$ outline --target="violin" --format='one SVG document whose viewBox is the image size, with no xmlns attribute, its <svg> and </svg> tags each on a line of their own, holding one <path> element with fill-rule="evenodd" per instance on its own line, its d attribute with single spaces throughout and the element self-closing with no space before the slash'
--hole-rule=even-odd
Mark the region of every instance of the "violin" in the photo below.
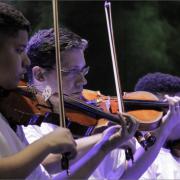
<svg viewBox="0 0 180 180">
<path fill-rule="evenodd" d="M 125 93 L 123 97 L 123 101 L 125 108 L 125 112 L 135 117 L 140 124 L 139 129 L 141 131 L 150 131 L 155 129 L 159 127 L 160 123 L 160 121 L 163 115 L 167 110 L 169 106 L 168 103 L 159 101 L 159 99 L 153 94 L 148 92 L 142 91 L 136 91 L 138 92 Z M 118 111 L 118 104 L 117 99 L 116 97 L 112 97 L 106 96 L 101 94 L 100 91 L 93 91 L 85 89 L 84 89 L 82 93 L 83 94 L 83 98 L 90 103 L 95 105 L 105 110 L 108 106 L 105 105 L 107 101 L 110 101 L 109 104 L 108 110 L 106 110 L 115 115 Z"/>
<path fill-rule="evenodd" d="M 156 137 L 149 132 L 159 127 L 160 125 L 161 119 L 163 115 L 168 109 L 169 106 L 168 103 L 163 102 L 159 101 L 157 97 L 153 94 L 148 92 L 143 91 L 139 91 L 137 92 L 125 93 L 123 97 L 123 100 L 125 111 L 126 112 L 131 115 L 134 116 L 139 123 L 139 127 L 134 136 L 135 136 L 138 141 L 142 146 L 146 150 L 155 143 L 156 139 Z M 118 106 L 117 98 L 115 97 L 105 96 L 100 93 L 100 91 L 93 91 L 85 89 L 84 89 L 82 93 L 85 100 L 113 114 L 115 114 L 119 111 Z M 96 133 L 105 129 L 109 122 L 105 119 L 101 119 L 98 124 L 96 128 Z M 109 101 L 109 105 L 107 108 L 107 101 Z M 139 131 L 145 131 L 145 134 L 144 134 Z"/>
<path fill-rule="evenodd" d="M 59 126 L 59 115 L 53 112 L 53 107 L 50 101 L 45 101 L 41 94 L 37 92 L 32 88 L 22 81 L 18 87 L 18 88 L 9 93 L 7 97 L 1 99 L 3 105 L 0 109 L 1 111 L 7 119 L 11 119 L 12 125 L 25 125 L 23 126 L 32 125 L 38 125 L 40 126 L 42 122 L 51 123 Z M 116 108 L 109 108 L 112 110 L 108 112 L 96 106 L 87 103 L 82 100 L 77 99 L 64 95 L 64 100 L 66 119 L 66 123 L 67 127 L 71 130 L 75 138 L 89 135 L 93 132 L 94 128 L 100 125 L 104 125 L 110 122 L 117 124 L 121 124 L 121 122 L 115 111 L 111 112 Z M 146 110 L 140 110 L 140 105 L 142 108 L 145 103 L 149 109 L 151 102 L 157 103 L 151 107 L 156 108 L 163 108 L 168 107 L 168 104 L 156 101 L 134 100 L 129 100 L 124 104 L 127 104 L 127 108 L 134 109 L 136 108 L 136 105 L 139 105 L 137 114 L 141 116 L 141 112 Z M 97 97 L 96 101 L 102 104 L 100 106 L 101 108 L 103 103 L 108 97 L 95 92 L 88 90 L 83 90 L 83 98 L 87 100 L 87 98 L 95 100 L 96 95 Z M 155 122 L 152 121 L 148 124 L 147 120 L 145 125 L 145 127 L 149 126 L 154 127 Z M 115 102 L 117 106 L 117 101 L 114 97 L 110 100 L 114 103 L 112 107 L 115 107 Z M 146 111 L 153 112 L 152 108 Z M 139 122 L 140 117 L 136 116 Z M 163 112 L 156 111 L 161 114 Z M 133 104 L 135 101 L 135 105 Z"/>
<path fill-rule="evenodd" d="M 4 89 L 4 92 L 6 92 L 4 97 L 3 98 L 2 94 L 0 98 L 2 103 L 1 102 L 0 109 L 1 113 L 8 119 L 11 126 L 22 125 L 26 126 L 29 125 L 38 125 L 40 126 L 43 121 L 45 122 L 49 120 L 48 116 L 52 113 L 49 113 L 53 111 L 51 105 L 44 101 L 41 95 L 37 94 L 34 89 L 27 85 L 25 82 L 21 81 L 19 84 L 18 88 L 11 90 L 8 91 L 8 94 Z M 53 123 L 56 124 L 56 122 Z"/>
<path fill-rule="evenodd" d="M 50 101 L 45 101 L 41 94 L 37 92 L 32 88 L 28 86 L 23 82 L 21 82 L 17 89 L 10 91 L 8 95 L 0 98 L 3 105 L 0 106 L 0 110 L 4 116 L 8 119 L 11 126 L 22 125 L 26 126 L 29 125 L 36 125 L 40 126 L 42 122 L 51 123 L 59 126 L 59 114 L 53 112 L 53 107 Z M 64 100 L 66 119 L 67 128 L 71 130 L 75 138 L 86 136 L 90 135 L 96 125 L 97 125 L 98 119 L 103 118 L 107 119 L 113 123 L 121 124 L 119 117 L 110 113 L 107 113 L 100 109 L 94 106 L 87 104 L 81 100 L 78 100 L 68 96 L 64 96 Z"/>
<path fill-rule="evenodd" d="M 0 96 L 1 101 L 4 106 L 0 106 L 0 110 L 4 116 L 8 119 L 11 126 L 22 125 L 26 126 L 31 125 L 36 125 L 40 126 L 42 122 L 50 123 L 59 126 L 59 114 L 53 112 L 53 107 L 50 101 L 45 101 L 41 94 L 37 92 L 26 84 L 21 82 L 21 85 L 16 89 L 5 93 L 4 97 Z M 64 100 L 66 119 L 66 124 L 73 134 L 74 138 L 80 138 L 78 137 L 88 136 L 92 134 L 95 128 L 97 128 L 100 124 L 105 126 L 110 123 L 115 124 L 121 124 L 119 117 L 113 113 L 102 110 L 102 102 L 108 98 L 107 96 L 103 96 L 98 92 L 87 90 L 83 90 L 84 99 L 89 98 L 91 103 L 96 101 L 101 104 L 98 107 L 94 105 L 88 104 L 84 101 L 67 96 L 64 95 Z M 156 108 L 163 109 L 168 107 L 168 104 L 153 100 L 137 100 L 137 97 L 134 103 L 142 107 L 145 102 L 145 108 L 144 112 L 149 111 L 154 111 L 152 108 L 148 111 L 147 106 L 149 109 L 151 102 L 156 103 L 151 106 L 156 109 Z M 145 149 L 149 146 L 148 138 L 152 138 L 152 136 L 149 136 L 142 140 L 142 136 L 139 131 L 134 135 L 139 141 Z M 129 100 L 124 99 L 127 105 L 126 110 L 128 106 L 130 109 L 134 108 L 134 111 L 140 111 L 139 106 L 137 110 L 135 110 L 135 107 L 130 107 L 134 105 L 133 104 L 134 100 L 127 99 Z M 111 101 L 117 104 L 117 100 L 113 97 Z M 152 127 L 152 120 L 149 125 Z M 148 127 L 148 123 L 146 121 L 146 127 Z M 94 98 L 98 96 L 97 100 Z M 155 142 L 152 139 L 151 142 Z M 142 113 L 137 113 L 140 115 Z M 161 111 L 157 112 L 162 113 Z"/>
</svg>

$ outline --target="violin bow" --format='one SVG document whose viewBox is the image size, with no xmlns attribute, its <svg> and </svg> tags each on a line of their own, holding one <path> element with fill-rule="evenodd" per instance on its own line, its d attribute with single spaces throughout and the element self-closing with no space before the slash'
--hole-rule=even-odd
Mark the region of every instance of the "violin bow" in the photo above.
<svg viewBox="0 0 180 180">
<path fill-rule="evenodd" d="M 105 1 L 104 7 L 105 9 L 106 20 L 108 33 L 110 49 L 111 53 L 111 57 L 112 61 L 115 84 L 117 96 L 119 111 L 120 113 L 124 112 L 124 107 L 122 99 L 122 92 L 119 73 L 118 67 L 118 63 L 117 58 L 115 44 L 113 28 L 112 22 L 111 3 L 109 1 Z"/>
<path fill-rule="evenodd" d="M 56 62 L 57 80 L 58 90 L 59 104 L 58 109 L 59 107 L 59 116 L 60 126 L 62 127 L 66 127 L 65 117 L 64 102 L 62 87 L 62 78 L 61 71 L 60 48 L 60 40 L 59 27 L 58 4 L 58 0 L 52 0 L 53 12 L 54 31 L 55 39 L 55 46 L 56 58 Z M 62 153 L 62 158 L 61 163 L 62 169 L 67 170 L 68 177 L 70 175 L 69 168 L 69 162 L 67 157 L 67 153 L 63 154 Z"/>
<path fill-rule="evenodd" d="M 105 13 L 107 26 L 109 41 L 110 48 L 111 54 L 112 63 L 113 67 L 113 70 L 115 82 L 116 91 L 118 103 L 119 112 L 121 113 L 124 112 L 124 107 L 122 94 L 122 90 L 120 80 L 119 72 L 118 68 L 118 64 L 116 52 L 114 36 L 112 21 L 111 4 L 112 3 L 106 0 L 104 4 Z M 133 162 L 133 157 L 132 150 L 129 148 L 125 150 L 127 160 L 131 159 Z"/>
</svg>

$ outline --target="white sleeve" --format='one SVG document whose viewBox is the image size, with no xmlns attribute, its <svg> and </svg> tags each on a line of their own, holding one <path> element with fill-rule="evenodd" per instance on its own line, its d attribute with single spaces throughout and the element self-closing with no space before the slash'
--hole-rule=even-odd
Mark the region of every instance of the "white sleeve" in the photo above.
<svg viewBox="0 0 180 180">
<path fill-rule="evenodd" d="M 120 178 L 124 172 L 126 167 L 126 163 L 124 150 L 116 149 L 112 151 L 111 151 L 104 159 L 94 172 L 90 177 L 89 180 L 100 180 L 98 179 L 105 180 L 115 180 Z"/>
<path fill-rule="evenodd" d="M 25 179 L 28 180 L 51 180 L 52 178 L 44 168 L 42 165 L 40 165 Z"/>
<path fill-rule="evenodd" d="M 154 162 L 147 170 L 139 179 L 142 180 L 148 180 L 157 179 L 157 173 L 156 172 L 158 168 Z"/>
<path fill-rule="evenodd" d="M 1 132 L 0 133 L 0 157 L 2 157 L 10 153 L 11 152 L 8 145 L 7 141 Z"/>
<path fill-rule="evenodd" d="M 41 126 L 34 125 L 30 125 L 26 127 L 24 126 L 22 126 L 25 136 L 29 144 L 30 143 L 31 143 L 37 140 L 47 134 L 53 131 L 57 126 L 47 123 L 42 123 Z"/>
</svg>

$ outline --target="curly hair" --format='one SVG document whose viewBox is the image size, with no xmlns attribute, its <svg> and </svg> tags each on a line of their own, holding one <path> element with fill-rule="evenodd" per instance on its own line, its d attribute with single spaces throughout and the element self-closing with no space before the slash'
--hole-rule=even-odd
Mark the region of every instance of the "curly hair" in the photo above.
<svg viewBox="0 0 180 180">
<path fill-rule="evenodd" d="M 171 75 L 170 74 L 166 74 L 158 72 L 154 73 L 149 73 L 138 80 L 137 84 L 135 86 L 134 90 L 137 91 L 146 91 L 154 93 L 162 93 L 166 92 L 171 93 L 175 93 L 180 92 L 180 77 Z"/>
<path fill-rule="evenodd" d="M 11 36 L 15 36 L 19 29 L 20 30 L 26 30 L 28 33 L 30 30 L 30 24 L 28 20 L 23 16 L 23 14 L 14 7 L 12 5 L 1 2 L 0 3 L 0 34 L 3 35 L 2 37 L 5 35 Z"/>
<path fill-rule="evenodd" d="M 30 58 L 31 62 L 31 68 L 35 66 L 39 66 L 47 69 L 52 69 L 56 62 L 55 57 L 55 44 L 54 31 L 51 27 L 50 29 L 45 29 L 41 30 L 34 34 L 29 41 L 26 49 L 28 57 Z M 60 38 L 60 50 L 63 51 L 68 50 L 73 48 L 77 48 L 85 50 L 87 46 L 88 42 L 84 39 L 81 38 L 81 37 L 67 29 L 63 27 L 59 28 Z"/>
</svg>

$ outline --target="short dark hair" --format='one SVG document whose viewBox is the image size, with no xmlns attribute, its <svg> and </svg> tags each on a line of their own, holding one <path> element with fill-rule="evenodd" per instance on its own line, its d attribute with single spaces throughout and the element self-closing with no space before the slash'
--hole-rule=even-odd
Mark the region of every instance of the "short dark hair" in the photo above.
<svg viewBox="0 0 180 180">
<path fill-rule="evenodd" d="M 138 80 L 137 84 L 135 86 L 134 90 L 137 91 L 146 91 L 154 93 L 175 93 L 180 92 L 180 77 L 158 72 L 154 73 L 149 73 Z"/>
<path fill-rule="evenodd" d="M 56 62 L 55 57 L 55 43 L 54 32 L 53 28 L 49 28 L 51 29 L 44 29 L 39 31 L 32 36 L 29 41 L 27 47 L 27 54 L 31 61 L 31 68 L 35 66 L 39 66 L 48 69 L 52 69 Z M 87 41 L 79 36 L 68 29 L 64 27 L 60 27 L 62 28 L 59 28 L 60 38 L 60 51 L 63 51 L 68 50 L 74 48 L 82 49 L 84 50 L 87 46 Z"/>
<path fill-rule="evenodd" d="M 27 53 L 28 56 L 31 62 L 31 65 L 28 70 L 28 75 L 29 83 L 32 83 L 32 69 L 34 66 L 38 66 L 44 68 L 49 71 L 53 68 L 56 63 L 55 52 L 55 43 L 54 32 L 53 28 L 49 28 L 51 29 L 44 29 L 39 31 L 32 36 L 29 41 L 26 49 Z M 59 29 L 60 37 L 60 51 L 63 52 L 61 51 L 69 50 L 75 48 L 84 50 L 86 49 L 88 44 L 87 40 L 83 39 L 78 35 L 74 33 L 68 29 L 64 27 L 60 27 Z"/>
<path fill-rule="evenodd" d="M 21 30 L 26 30 L 28 33 L 30 30 L 30 24 L 28 20 L 23 16 L 23 14 L 14 7 L 12 5 L 1 2 L 0 3 L 0 33 L 2 36 L 2 38 L 7 35 L 10 36 L 15 36 L 18 31 Z"/>
</svg>

